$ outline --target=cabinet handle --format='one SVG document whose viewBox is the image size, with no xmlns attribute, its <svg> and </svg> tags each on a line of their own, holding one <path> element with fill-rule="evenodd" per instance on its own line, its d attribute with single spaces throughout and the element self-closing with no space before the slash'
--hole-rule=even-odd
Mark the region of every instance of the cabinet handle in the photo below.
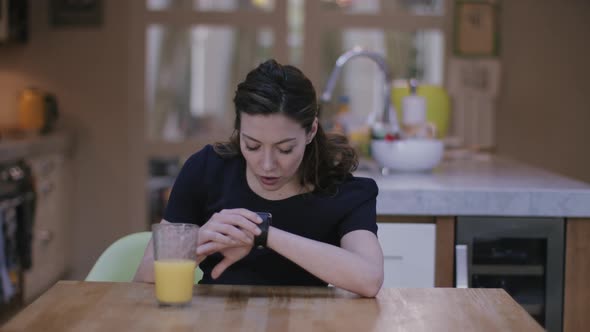
<svg viewBox="0 0 590 332">
<path fill-rule="evenodd" d="M 456 275 L 456 279 L 455 288 L 468 288 L 468 245 L 456 245 L 455 248 Z"/>
<path fill-rule="evenodd" d="M 54 190 L 55 185 L 50 181 L 46 181 L 41 183 L 38 190 L 41 195 L 46 196 Z"/>
<path fill-rule="evenodd" d="M 52 231 L 48 230 L 39 230 L 36 237 L 43 245 L 48 245 L 52 240 L 54 236 Z"/>
<path fill-rule="evenodd" d="M 397 255 L 384 255 L 384 259 L 388 259 L 401 260 L 403 259 L 403 256 Z"/>
</svg>

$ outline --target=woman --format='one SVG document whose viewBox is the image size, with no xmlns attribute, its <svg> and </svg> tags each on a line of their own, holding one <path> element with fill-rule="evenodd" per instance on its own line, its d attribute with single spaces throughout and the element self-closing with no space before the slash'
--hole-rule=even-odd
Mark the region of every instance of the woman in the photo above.
<svg viewBox="0 0 590 332">
<path fill-rule="evenodd" d="M 383 281 L 383 254 L 377 238 L 376 211 L 377 186 L 373 180 L 353 177 L 351 173 L 357 166 L 356 154 L 344 137 L 324 133 L 318 121 L 318 106 L 313 86 L 300 70 L 292 66 L 283 66 L 271 59 L 252 70 L 238 87 L 234 99 L 236 115 L 234 132 L 229 142 L 206 146 L 187 160 L 174 185 L 162 222 L 196 223 L 200 225 L 197 254 L 204 277 L 200 283 L 321 286 L 333 285 L 367 297 L 375 297 Z M 148 249 L 136 276 L 137 281 L 153 281 L 151 248 Z M 255 211 L 273 214 L 270 227 Z"/>
</svg>

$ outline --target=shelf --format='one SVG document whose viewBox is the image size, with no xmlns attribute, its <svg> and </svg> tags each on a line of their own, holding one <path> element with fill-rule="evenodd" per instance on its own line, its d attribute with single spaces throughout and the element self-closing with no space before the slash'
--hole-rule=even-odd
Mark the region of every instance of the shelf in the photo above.
<svg viewBox="0 0 590 332">
<path fill-rule="evenodd" d="M 6 139 L 0 140 L 0 162 L 5 162 L 47 154 L 53 154 L 55 153 L 69 155 L 73 147 L 70 135 L 63 133 L 56 133 L 50 135 L 24 139 Z"/>
</svg>

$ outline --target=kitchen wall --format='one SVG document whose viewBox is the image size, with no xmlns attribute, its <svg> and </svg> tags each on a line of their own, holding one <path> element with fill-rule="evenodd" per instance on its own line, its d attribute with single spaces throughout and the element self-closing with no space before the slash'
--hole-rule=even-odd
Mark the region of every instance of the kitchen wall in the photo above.
<svg viewBox="0 0 590 332">
<path fill-rule="evenodd" d="M 31 41 L 24 46 L 0 47 L 0 124 L 9 122 L 16 118 L 16 94 L 25 86 L 36 85 L 58 94 L 64 128 L 74 133 L 76 147 L 75 152 L 71 209 L 72 233 L 76 235 L 71 244 L 72 278 L 83 278 L 103 249 L 120 236 L 138 229 L 132 229 L 143 222 L 132 221 L 136 210 L 130 201 L 131 184 L 128 179 L 138 161 L 129 159 L 134 148 L 129 142 L 142 141 L 131 137 L 129 127 L 140 125 L 131 121 L 128 96 L 130 49 L 130 4 L 125 1 L 105 0 L 104 22 L 99 28 L 52 28 L 48 22 L 48 0 L 31 1 Z M 584 0 L 521 0 L 503 2 L 502 19 L 502 44 L 503 78 L 497 123 L 498 152 L 548 169 L 590 182 L 590 154 L 585 142 L 590 141 L 590 102 L 589 80 L 590 76 L 590 3 Z"/>
<path fill-rule="evenodd" d="M 48 0 L 29 1 L 31 8 L 31 21 L 30 40 L 26 45 L 6 46 L 0 48 L 0 121 L 6 125 L 16 118 L 16 96 L 23 87 L 33 85 L 54 92 L 57 96 L 62 117 L 62 126 L 74 134 L 75 144 L 73 183 L 70 207 L 72 233 L 74 237 L 71 244 L 72 278 L 83 278 L 97 257 L 112 240 L 130 231 L 127 186 L 128 126 L 127 83 L 129 4 L 125 1 L 105 0 L 104 24 L 96 28 L 57 28 L 49 26 Z"/>
<path fill-rule="evenodd" d="M 497 142 L 499 152 L 531 164 L 585 181 L 590 183 L 590 155 L 588 145 L 590 138 L 590 3 L 586 0 L 511 0 L 502 2 L 502 46 L 503 74 L 497 121 Z"/>
</svg>

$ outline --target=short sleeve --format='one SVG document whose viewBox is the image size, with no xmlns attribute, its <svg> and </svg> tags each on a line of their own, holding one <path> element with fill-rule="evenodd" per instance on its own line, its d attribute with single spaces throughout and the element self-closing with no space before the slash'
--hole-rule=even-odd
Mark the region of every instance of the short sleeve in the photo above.
<svg viewBox="0 0 590 332">
<path fill-rule="evenodd" d="M 208 155 L 214 152 L 209 145 L 187 159 L 175 181 L 164 213 L 164 219 L 170 222 L 181 223 L 202 224 L 203 212 L 206 200 L 206 186 L 205 182 L 207 169 L 207 163 Z"/>
<path fill-rule="evenodd" d="M 343 190 L 350 190 L 352 193 L 346 193 L 346 204 L 352 207 L 350 211 L 339 224 L 338 229 L 338 234 L 339 238 L 352 231 L 359 230 L 367 230 L 377 235 L 376 210 L 376 198 L 378 194 L 378 188 L 374 180 L 366 178 L 357 178 L 354 185 L 343 188 Z"/>
</svg>

